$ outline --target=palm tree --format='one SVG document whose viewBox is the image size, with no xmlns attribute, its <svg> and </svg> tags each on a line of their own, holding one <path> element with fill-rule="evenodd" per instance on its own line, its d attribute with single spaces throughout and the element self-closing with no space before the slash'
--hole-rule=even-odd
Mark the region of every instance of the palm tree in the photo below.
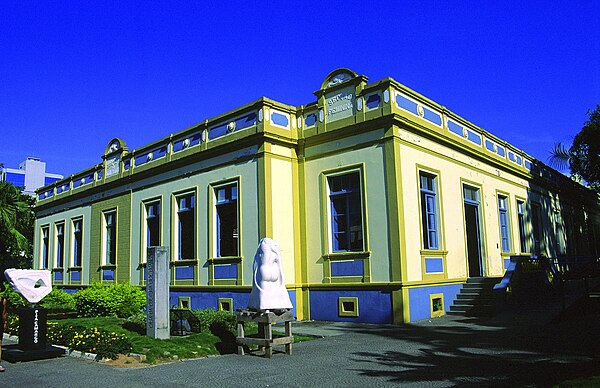
<svg viewBox="0 0 600 388">
<path fill-rule="evenodd" d="M 565 145 L 561 143 L 557 143 L 550 152 L 549 163 L 551 165 L 562 171 L 568 169 L 570 164 L 570 161 L 573 156 L 569 150 Z"/>
<path fill-rule="evenodd" d="M 18 188 L 7 182 L 0 182 L 0 260 L 5 262 L 17 256 L 31 255 L 31 241 L 24 233 L 31 235 L 27 231 L 23 230 L 24 223 L 21 221 L 32 219 L 31 201 L 22 194 Z"/>
<path fill-rule="evenodd" d="M 571 173 L 572 177 L 579 181 L 583 180 L 595 191 L 600 192 L 600 103 L 594 111 L 588 110 L 589 119 L 584 123 L 584 127 L 581 130 L 575 137 L 572 145 L 568 148 L 561 143 L 556 144 L 550 153 L 549 161 L 551 165 L 559 169 L 564 170 L 568 167 Z"/>
</svg>

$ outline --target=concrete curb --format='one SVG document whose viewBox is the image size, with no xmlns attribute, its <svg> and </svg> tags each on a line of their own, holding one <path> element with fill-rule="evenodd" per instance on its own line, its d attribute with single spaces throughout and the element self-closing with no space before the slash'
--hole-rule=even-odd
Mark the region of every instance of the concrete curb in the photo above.
<svg viewBox="0 0 600 388">
<path fill-rule="evenodd" d="M 80 358 L 90 360 L 96 360 L 97 355 L 92 353 L 88 353 L 80 351 L 70 349 L 67 347 L 60 345 L 51 345 L 53 346 L 65 350 L 65 355 L 77 358 Z M 3 335 L 3 341 L 10 341 L 15 343 L 19 343 L 19 337 L 5 333 Z"/>
<path fill-rule="evenodd" d="M 106 359 L 97 360 L 97 354 L 80 351 L 71 349 L 67 347 L 60 345 L 55 345 L 51 345 L 64 350 L 66 356 L 88 360 L 95 361 L 106 361 Z M 16 343 L 20 342 L 19 341 L 19 337 L 5 333 L 3 335 L 3 341 L 8 341 Z M 133 353 L 130 353 L 129 355 L 142 361 L 145 359 L 145 355 Z"/>
</svg>

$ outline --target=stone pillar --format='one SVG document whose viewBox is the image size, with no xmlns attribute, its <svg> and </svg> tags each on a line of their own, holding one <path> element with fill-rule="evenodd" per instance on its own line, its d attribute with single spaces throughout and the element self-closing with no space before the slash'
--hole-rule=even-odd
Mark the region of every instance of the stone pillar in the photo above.
<svg viewBox="0 0 600 388">
<path fill-rule="evenodd" d="M 146 267 L 147 275 L 146 287 L 147 301 L 147 322 L 146 333 L 149 337 L 161 339 L 166 339 L 170 338 L 170 314 L 169 291 L 170 281 L 169 252 L 167 247 L 149 247 L 148 250 Z"/>
</svg>

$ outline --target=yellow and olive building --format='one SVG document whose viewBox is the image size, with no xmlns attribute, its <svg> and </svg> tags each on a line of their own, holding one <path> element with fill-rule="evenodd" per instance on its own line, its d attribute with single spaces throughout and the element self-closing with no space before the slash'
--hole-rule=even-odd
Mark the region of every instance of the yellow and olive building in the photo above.
<svg viewBox="0 0 600 388">
<path fill-rule="evenodd" d="M 246 307 L 253 279 L 252 264 L 259 239 L 267 236 L 280 242 L 285 279 L 297 319 L 329 320 L 384 323 L 417 321 L 447 311 L 468 277 L 502 277 L 511 255 L 598 255 L 600 216 L 598 196 L 513 146 L 389 77 L 373 83 L 349 69 L 338 69 L 329 74 L 309 105 L 291 106 L 263 98 L 131 151 L 121 139 L 110 140 L 99 164 L 37 190 L 34 267 L 52 270 L 54 286 L 73 292 L 94 282 L 130 282 L 144 287 L 147 247 L 170 247 L 171 304 L 194 308 L 238 309 Z"/>
</svg>

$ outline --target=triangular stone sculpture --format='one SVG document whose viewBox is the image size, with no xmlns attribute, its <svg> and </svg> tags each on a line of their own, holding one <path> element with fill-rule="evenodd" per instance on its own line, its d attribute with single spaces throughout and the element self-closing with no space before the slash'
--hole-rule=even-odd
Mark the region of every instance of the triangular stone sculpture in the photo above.
<svg viewBox="0 0 600 388">
<path fill-rule="evenodd" d="M 39 270 L 17 269 L 12 269 L 6 269 L 4 273 L 9 283 L 17 293 L 21 294 L 25 299 L 31 303 L 37 303 L 52 291 L 51 274 L 49 270 Z"/>
</svg>

